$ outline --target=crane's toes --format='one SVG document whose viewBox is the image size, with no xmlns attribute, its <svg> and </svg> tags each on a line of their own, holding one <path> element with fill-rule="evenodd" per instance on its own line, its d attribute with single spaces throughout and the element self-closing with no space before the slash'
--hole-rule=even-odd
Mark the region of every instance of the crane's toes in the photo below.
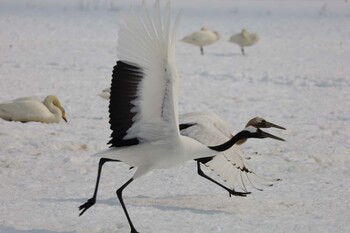
<svg viewBox="0 0 350 233">
<path fill-rule="evenodd" d="M 79 205 L 79 210 L 81 211 L 79 215 L 80 216 L 88 209 L 95 204 L 96 201 L 95 198 L 89 198 L 87 202 L 80 206 Z"/>
<path fill-rule="evenodd" d="M 230 190 L 229 193 L 230 198 L 232 196 L 230 195 L 236 196 L 245 197 L 249 194 L 251 194 L 251 192 L 237 192 L 233 190 Z"/>
</svg>

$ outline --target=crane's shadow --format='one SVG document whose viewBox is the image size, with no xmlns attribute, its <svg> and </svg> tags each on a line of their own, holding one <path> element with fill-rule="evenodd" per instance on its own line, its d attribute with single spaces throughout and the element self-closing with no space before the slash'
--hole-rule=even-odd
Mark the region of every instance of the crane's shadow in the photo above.
<svg viewBox="0 0 350 233">
<path fill-rule="evenodd" d="M 0 232 L 3 233 L 76 233 L 76 231 L 63 231 L 65 232 L 58 231 L 54 231 L 43 229 L 37 229 L 25 230 L 17 229 L 13 227 L 8 227 L 0 226 Z"/>
<path fill-rule="evenodd" d="M 233 214 L 227 211 L 214 209 L 209 207 L 205 208 L 205 205 L 200 206 L 196 207 L 188 201 L 189 202 L 184 203 L 183 199 L 186 199 L 186 196 L 172 196 L 161 198 L 155 198 L 144 196 L 140 196 L 128 197 L 126 196 L 123 198 L 127 206 L 152 207 L 164 211 L 189 211 L 196 214 L 204 214 L 208 215 L 221 214 Z M 58 202 L 72 202 L 77 204 L 77 210 L 79 206 L 86 202 L 88 198 L 69 198 L 65 199 L 41 199 L 37 201 Z M 100 205 L 117 206 L 121 206 L 116 196 L 115 198 L 103 199 L 98 199 L 95 205 Z M 210 197 L 206 197 L 206 199 L 210 199 Z"/>
</svg>

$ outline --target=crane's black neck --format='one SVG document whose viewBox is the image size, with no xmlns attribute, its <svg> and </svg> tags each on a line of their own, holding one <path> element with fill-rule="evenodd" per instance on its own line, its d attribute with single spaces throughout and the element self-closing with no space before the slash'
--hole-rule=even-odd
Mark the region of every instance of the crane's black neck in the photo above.
<svg viewBox="0 0 350 233">
<path fill-rule="evenodd" d="M 208 148 L 215 151 L 220 152 L 224 151 L 230 148 L 236 143 L 241 140 L 244 139 L 250 138 L 251 135 L 249 131 L 244 130 L 238 133 L 234 136 L 228 141 L 220 145 L 214 146 L 208 146 Z"/>
</svg>

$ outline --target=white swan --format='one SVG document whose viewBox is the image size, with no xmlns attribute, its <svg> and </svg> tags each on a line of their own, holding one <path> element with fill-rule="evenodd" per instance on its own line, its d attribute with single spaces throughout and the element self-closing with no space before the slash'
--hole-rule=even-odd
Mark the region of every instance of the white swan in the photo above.
<svg viewBox="0 0 350 233">
<path fill-rule="evenodd" d="M 220 39 L 220 34 L 216 31 L 212 31 L 206 28 L 207 27 L 202 27 L 200 31 L 197 31 L 190 34 L 183 38 L 182 41 L 200 47 L 201 54 L 204 55 L 204 51 L 203 46 L 205 46 L 210 45 L 214 43 L 218 40 Z"/>
<path fill-rule="evenodd" d="M 242 54 L 245 55 L 244 48 L 244 47 L 251 46 L 255 44 L 259 41 L 259 35 L 256 33 L 249 33 L 246 29 L 242 29 L 241 33 L 236 34 L 230 37 L 229 42 L 234 43 L 240 46 L 241 48 Z"/>
<path fill-rule="evenodd" d="M 57 97 L 53 95 L 50 95 L 45 98 L 43 102 L 39 99 L 35 97 L 27 97 L 15 99 L 10 102 L 0 104 L 0 118 L 9 121 L 13 121 L 28 122 L 32 121 L 46 123 L 58 123 L 62 119 L 67 122 L 65 115 L 65 111 Z"/>
</svg>

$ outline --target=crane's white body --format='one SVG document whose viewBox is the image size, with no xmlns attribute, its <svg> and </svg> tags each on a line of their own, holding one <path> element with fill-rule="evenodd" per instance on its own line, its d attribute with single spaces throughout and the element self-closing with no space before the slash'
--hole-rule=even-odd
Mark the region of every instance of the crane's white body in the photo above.
<svg viewBox="0 0 350 233">
<path fill-rule="evenodd" d="M 204 164 L 210 169 L 220 176 L 228 183 L 231 188 L 235 189 L 238 187 L 247 192 L 245 184 L 249 184 L 254 187 L 260 184 L 269 186 L 271 181 L 257 175 L 248 169 L 244 163 L 244 153 L 237 145 L 233 145 L 230 149 L 218 154 L 210 161 Z M 181 134 L 192 138 L 208 146 L 220 144 L 225 142 L 232 138 L 232 133 L 230 125 L 219 116 L 217 114 L 210 112 L 195 112 L 191 113 L 182 114 L 179 116 L 180 124 L 194 124 L 194 125 L 181 131 Z"/>
<path fill-rule="evenodd" d="M 214 31 L 212 31 L 204 27 L 199 31 L 196 31 L 186 36 L 182 39 L 182 41 L 196 46 L 205 46 L 210 45 L 214 43 L 220 39 L 220 35 L 218 32 Z"/>
<path fill-rule="evenodd" d="M 236 144 L 226 151 L 222 153 L 218 153 L 213 159 L 205 164 L 205 166 L 212 170 L 226 181 L 233 190 L 238 186 L 243 190 L 246 191 L 246 184 L 250 184 L 253 186 L 261 184 L 268 185 L 273 181 L 256 175 L 255 173 L 248 169 L 244 162 L 244 153 Z M 179 120 L 180 124 L 188 124 L 195 123 L 195 125 L 180 131 L 180 134 L 194 139 L 207 146 L 216 145 L 226 142 L 232 137 L 232 133 L 230 125 L 219 116 L 217 114 L 210 112 L 194 112 L 192 113 L 179 114 Z M 184 153 L 178 148 L 179 150 L 176 156 L 170 156 L 170 158 L 163 157 L 165 164 L 163 164 L 160 160 L 153 163 L 159 163 L 158 167 L 162 168 L 171 167 L 170 162 L 173 158 L 177 158 L 179 154 Z M 100 96 L 105 99 L 109 99 L 110 95 L 110 88 L 106 88 L 101 92 Z M 130 166 L 138 166 L 137 162 L 129 161 Z M 178 158 L 172 166 L 177 165 L 180 161 Z M 183 162 L 187 161 L 189 158 L 184 158 Z"/>
<path fill-rule="evenodd" d="M 230 37 L 229 42 L 234 43 L 240 46 L 241 48 L 254 45 L 255 44 L 259 41 L 259 35 L 256 33 L 251 33 L 246 30 L 247 29 L 242 29 L 242 31 L 241 32 Z"/>
<path fill-rule="evenodd" d="M 255 173 L 248 169 L 244 162 L 244 153 L 236 144 L 226 151 L 215 155 L 214 159 L 204 164 L 206 166 L 224 179 L 228 183 L 230 187 L 234 189 L 238 186 L 243 190 L 246 191 L 245 184 L 249 184 L 253 186 L 261 184 L 268 185 L 273 181 L 256 175 Z M 232 133 L 230 125 L 219 116 L 217 114 L 210 112 L 192 112 L 178 115 L 180 124 L 188 124 L 195 123 L 195 125 L 180 131 L 180 134 L 191 138 L 207 146 L 217 145 L 226 142 L 232 137 Z M 158 168 L 165 168 L 178 165 L 178 164 L 186 161 L 190 158 L 185 158 L 181 161 L 177 157 L 181 154 L 188 154 L 182 150 L 185 149 L 179 147 L 175 156 L 171 155 L 168 152 L 162 159 L 157 161 L 158 157 L 153 155 L 145 156 L 146 159 L 153 156 L 153 163 L 157 165 Z M 110 93 L 110 88 L 107 88 L 102 91 L 103 95 L 99 95 L 105 99 L 109 99 Z M 132 166 L 138 166 L 139 158 L 137 162 L 129 161 L 128 164 Z M 125 160 L 132 159 L 133 155 L 129 158 L 125 158 Z M 176 161 L 170 162 L 176 157 Z M 168 154 L 170 158 L 166 158 Z M 114 157 L 108 157 L 112 159 Z"/>
<path fill-rule="evenodd" d="M 32 121 L 46 123 L 57 123 L 61 121 L 64 113 L 62 109 L 63 109 L 57 97 L 51 95 L 47 96 L 43 102 L 39 99 L 35 97 L 25 97 L 16 99 L 9 102 L 0 104 L 0 118 L 10 121 L 15 121 L 28 122 Z"/>
<path fill-rule="evenodd" d="M 149 142 L 127 147 L 113 148 L 108 149 L 98 154 L 100 157 L 123 161 L 125 163 L 133 167 L 137 167 L 138 169 L 132 178 L 136 179 L 145 174 L 150 170 L 157 169 L 170 168 L 184 163 L 184 162 L 198 158 L 216 155 L 214 151 L 208 149 L 208 147 L 197 141 L 191 138 L 183 136 L 179 136 L 179 137 L 171 139 L 170 138 L 153 142 Z"/>
</svg>

